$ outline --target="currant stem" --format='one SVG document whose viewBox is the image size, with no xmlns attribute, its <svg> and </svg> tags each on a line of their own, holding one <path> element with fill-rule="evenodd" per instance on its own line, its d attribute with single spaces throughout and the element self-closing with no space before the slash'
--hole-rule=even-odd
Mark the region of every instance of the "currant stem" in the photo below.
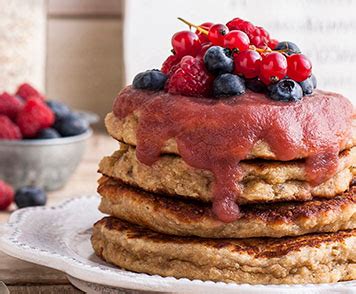
<svg viewBox="0 0 356 294">
<path fill-rule="evenodd" d="M 208 30 L 205 29 L 190 22 L 180 17 L 178 17 L 178 21 L 179 20 L 186 24 L 191 28 L 192 27 L 196 28 L 198 31 L 204 34 L 208 35 Z"/>
</svg>

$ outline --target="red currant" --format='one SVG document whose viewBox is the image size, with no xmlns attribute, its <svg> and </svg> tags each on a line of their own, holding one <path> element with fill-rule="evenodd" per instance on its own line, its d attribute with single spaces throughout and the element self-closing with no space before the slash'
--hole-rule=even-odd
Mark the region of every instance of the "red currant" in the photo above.
<svg viewBox="0 0 356 294">
<path fill-rule="evenodd" d="M 223 46 L 224 42 L 224 38 L 225 36 L 229 31 L 229 30 L 225 25 L 221 24 L 216 24 L 212 26 L 211 26 L 208 33 L 208 39 L 215 45 L 219 46 Z"/>
<path fill-rule="evenodd" d="M 237 48 L 238 52 L 247 50 L 249 48 L 250 42 L 249 38 L 248 38 L 247 34 L 239 30 L 233 30 L 228 33 L 225 36 L 224 40 L 223 47 L 231 49 L 232 50 Z"/>
<path fill-rule="evenodd" d="M 171 41 L 174 52 L 179 56 L 183 56 L 188 55 L 195 56 L 199 52 L 201 48 L 201 44 L 198 35 L 190 31 L 181 31 L 174 34 Z"/>
<path fill-rule="evenodd" d="M 243 51 L 238 54 L 237 53 L 234 57 L 234 62 L 235 66 L 234 73 L 239 75 L 243 75 L 244 77 L 249 79 L 257 77 L 259 74 L 260 63 L 261 59 L 261 55 L 257 52 L 253 50 L 246 50 L 248 51 Z"/>
<path fill-rule="evenodd" d="M 287 61 L 286 57 L 282 54 L 278 52 L 273 52 L 269 54 L 268 54 L 262 58 L 262 60 L 260 64 L 260 72 L 259 77 L 264 84 L 268 85 L 278 81 L 285 77 L 287 73 Z"/>
<path fill-rule="evenodd" d="M 198 36 L 200 40 L 201 44 L 209 42 L 208 36 L 205 34 L 201 32 L 197 29 L 195 32 Z M 208 31 L 209 29 L 209 28 L 214 24 L 210 22 L 206 22 L 202 24 L 199 27 L 204 29 Z"/>
<path fill-rule="evenodd" d="M 287 75 L 292 79 L 298 82 L 302 82 L 310 76 L 312 72 L 312 65 L 310 61 L 305 55 L 301 54 L 292 54 L 294 55 L 289 56 L 287 60 L 288 62 L 288 70 Z"/>
</svg>

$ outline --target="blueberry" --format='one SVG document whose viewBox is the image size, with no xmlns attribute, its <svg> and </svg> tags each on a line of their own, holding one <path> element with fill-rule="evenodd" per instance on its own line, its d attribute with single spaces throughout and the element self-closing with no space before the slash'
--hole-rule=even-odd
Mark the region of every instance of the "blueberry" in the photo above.
<svg viewBox="0 0 356 294">
<path fill-rule="evenodd" d="M 299 83 L 303 91 L 304 96 L 305 95 L 309 95 L 313 93 L 314 87 L 313 81 L 311 77 L 308 78 L 303 81 Z"/>
<path fill-rule="evenodd" d="M 240 77 L 236 75 L 227 73 L 228 74 L 223 74 L 219 76 L 214 80 L 213 87 L 214 95 L 215 97 L 228 96 L 239 95 L 237 96 L 244 94 L 246 89 L 245 85 L 245 81 Z"/>
<path fill-rule="evenodd" d="M 133 81 L 133 87 L 137 89 L 157 90 L 161 90 L 164 88 L 167 78 L 165 74 L 158 70 L 147 70 L 136 75 Z"/>
<path fill-rule="evenodd" d="M 55 122 L 54 127 L 60 134 L 61 136 L 65 137 L 78 135 L 83 133 L 87 131 L 89 127 L 89 126 L 88 122 L 75 113 L 71 113 L 62 119 Z"/>
<path fill-rule="evenodd" d="M 254 92 L 259 93 L 265 93 L 267 89 L 266 85 L 261 81 L 257 78 L 253 79 L 247 79 L 245 80 L 246 86 L 249 89 Z"/>
<path fill-rule="evenodd" d="M 312 74 L 310 78 L 312 82 L 314 90 L 315 88 L 316 90 L 317 84 L 317 80 L 314 74 Z"/>
<path fill-rule="evenodd" d="M 45 128 L 47 129 L 43 129 L 38 133 L 37 138 L 38 139 L 50 139 L 59 138 L 61 137 L 57 130 L 56 130 L 52 128 Z"/>
<path fill-rule="evenodd" d="M 281 43 L 280 41 L 274 49 L 275 50 L 287 50 L 284 52 L 288 55 L 296 54 L 297 53 L 301 53 L 301 51 L 297 45 L 295 43 L 287 41 L 282 41 Z"/>
<path fill-rule="evenodd" d="M 232 73 L 234 68 L 234 64 L 232 59 L 230 56 L 230 51 L 219 46 L 211 46 L 206 52 L 204 56 L 204 62 L 206 67 L 208 71 L 216 75 L 218 75 L 226 73 Z"/>
<path fill-rule="evenodd" d="M 69 107 L 63 103 L 57 101 L 49 100 L 46 102 L 48 106 L 53 112 L 55 114 L 56 120 L 59 120 L 63 118 L 68 115 L 71 111 Z"/>
<path fill-rule="evenodd" d="M 47 200 L 47 196 L 43 189 L 35 187 L 30 186 L 26 186 L 17 190 L 15 196 L 15 202 L 19 209 L 20 208 L 21 208 L 33 206 L 41 206 L 45 205 Z"/>
<path fill-rule="evenodd" d="M 301 87 L 298 83 L 293 80 L 289 79 L 284 79 L 273 85 L 269 88 L 270 90 L 270 96 L 273 100 L 280 101 L 300 101 L 303 95 L 303 91 Z"/>
</svg>

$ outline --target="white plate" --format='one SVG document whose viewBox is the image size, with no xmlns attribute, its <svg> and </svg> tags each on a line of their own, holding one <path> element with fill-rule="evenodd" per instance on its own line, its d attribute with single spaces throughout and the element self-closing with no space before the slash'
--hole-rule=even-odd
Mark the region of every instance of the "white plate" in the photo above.
<svg viewBox="0 0 356 294">
<path fill-rule="evenodd" d="M 103 216 L 97 209 L 100 200 L 96 195 L 69 200 L 55 207 L 38 207 L 19 210 L 12 214 L 8 223 L 0 227 L 0 249 L 6 253 L 17 258 L 63 271 L 72 278 L 72 282 L 77 285 L 86 283 L 86 287 L 93 285 L 104 287 L 97 292 L 103 292 L 103 288 L 111 289 L 116 287 L 139 290 L 182 293 L 303 293 L 356 293 L 356 281 L 338 283 L 334 284 L 306 285 L 242 285 L 208 281 L 181 279 L 136 273 L 116 268 L 102 261 L 94 255 L 90 242 L 91 228 L 93 224 Z"/>
</svg>

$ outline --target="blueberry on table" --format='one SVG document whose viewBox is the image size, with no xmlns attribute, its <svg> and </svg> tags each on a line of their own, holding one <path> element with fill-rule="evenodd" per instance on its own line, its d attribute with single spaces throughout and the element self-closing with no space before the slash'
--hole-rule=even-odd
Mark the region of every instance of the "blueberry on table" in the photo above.
<svg viewBox="0 0 356 294">
<path fill-rule="evenodd" d="M 277 83 L 270 86 L 269 88 L 270 92 L 270 96 L 273 100 L 280 101 L 300 101 L 303 96 L 303 91 L 301 87 L 298 83 L 293 80 L 289 79 L 283 79 Z"/>
<path fill-rule="evenodd" d="M 69 107 L 63 103 L 57 101 L 51 100 L 49 100 L 46 102 L 48 106 L 52 111 L 55 115 L 57 121 L 58 120 L 62 119 L 66 116 L 69 115 L 71 111 Z"/>
<path fill-rule="evenodd" d="M 223 74 L 217 77 L 214 81 L 213 86 L 214 96 L 217 97 L 228 96 L 239 95 L 237 96 L 244 94 L 246 89 L 244 79 L 236 75 L 226 73 L 228 74 Z"/>
<path fill-rule="evenodd" d="M 15 196 L 15 202 L 18 207 L 18 208 L 22 208 L 34 206 L 41 206 L 45 205 L 47 200 L 47 196 L 43 189 L 37 187 L 27 186 L 17 190 Z"/>
<path fill-rule="evenodd" d="M 224 48 L 219 46 L 211 46 L 206 52 L 204 56 L 204 64 L 208 71 L 216 75 L 227 73 L 232 73 L 234 69 L 234 64 L 233 60 L 230 56 L 230 50 Z"/>
<path fill-rule="evenodd" d="M 165 74 L 158 70 L 147 70 L 136 75 L 133 81 L 133 87 L 137 89 L 158 90 L 163 90 L 168 77 Z"/>
<path fill-rule="evenodd" d="M 75 113 L 70 113 L 70 114 L 63 118 L 63 119 L 59 120 L 54 124 L 54 128 L 59 132 L 61 136 L 65 137 L 74 136 L 84 133 L 88 130 L 89 126 L 88 122 Z"/>
<path fill-rule="evenodd" d="M 45 128 L 47 129 L 42 129 L 38 134 L 36 138 L 37 139 L 51 139 L 60 138 L 61 136 L 55 129 L 51 128 Z"/>
<path fill-rule="evenodd" d="M 279 42 L 275 48 L 272 50 L 285 50 L 284 53 L 286 53 L 288 55 L 296 54 L 297 53 L 301 53 L 301 51 L 297 45 L 295 43 L 287 41 L 281 41 L 283 42 Z"/>
<path fill-rule="evenodd" d="M 314 85 L 313 81 L 311 77 L 308 78 L 303 81 L 299 83 L 303 91 L 304 96 L 305 95 L 309 95 L 312 94 L 314 89 Z"/>
<path fill-rule="evenodd" d="M 247 79 L 245 80 L 246 88 L 247 88 L 252 91 L 258 93 L 264 93 L 267 91 L 267 87 L 266 86 L 262 81 L 257 78 L 253 78 L 255 79 Z"/>
</svg>

